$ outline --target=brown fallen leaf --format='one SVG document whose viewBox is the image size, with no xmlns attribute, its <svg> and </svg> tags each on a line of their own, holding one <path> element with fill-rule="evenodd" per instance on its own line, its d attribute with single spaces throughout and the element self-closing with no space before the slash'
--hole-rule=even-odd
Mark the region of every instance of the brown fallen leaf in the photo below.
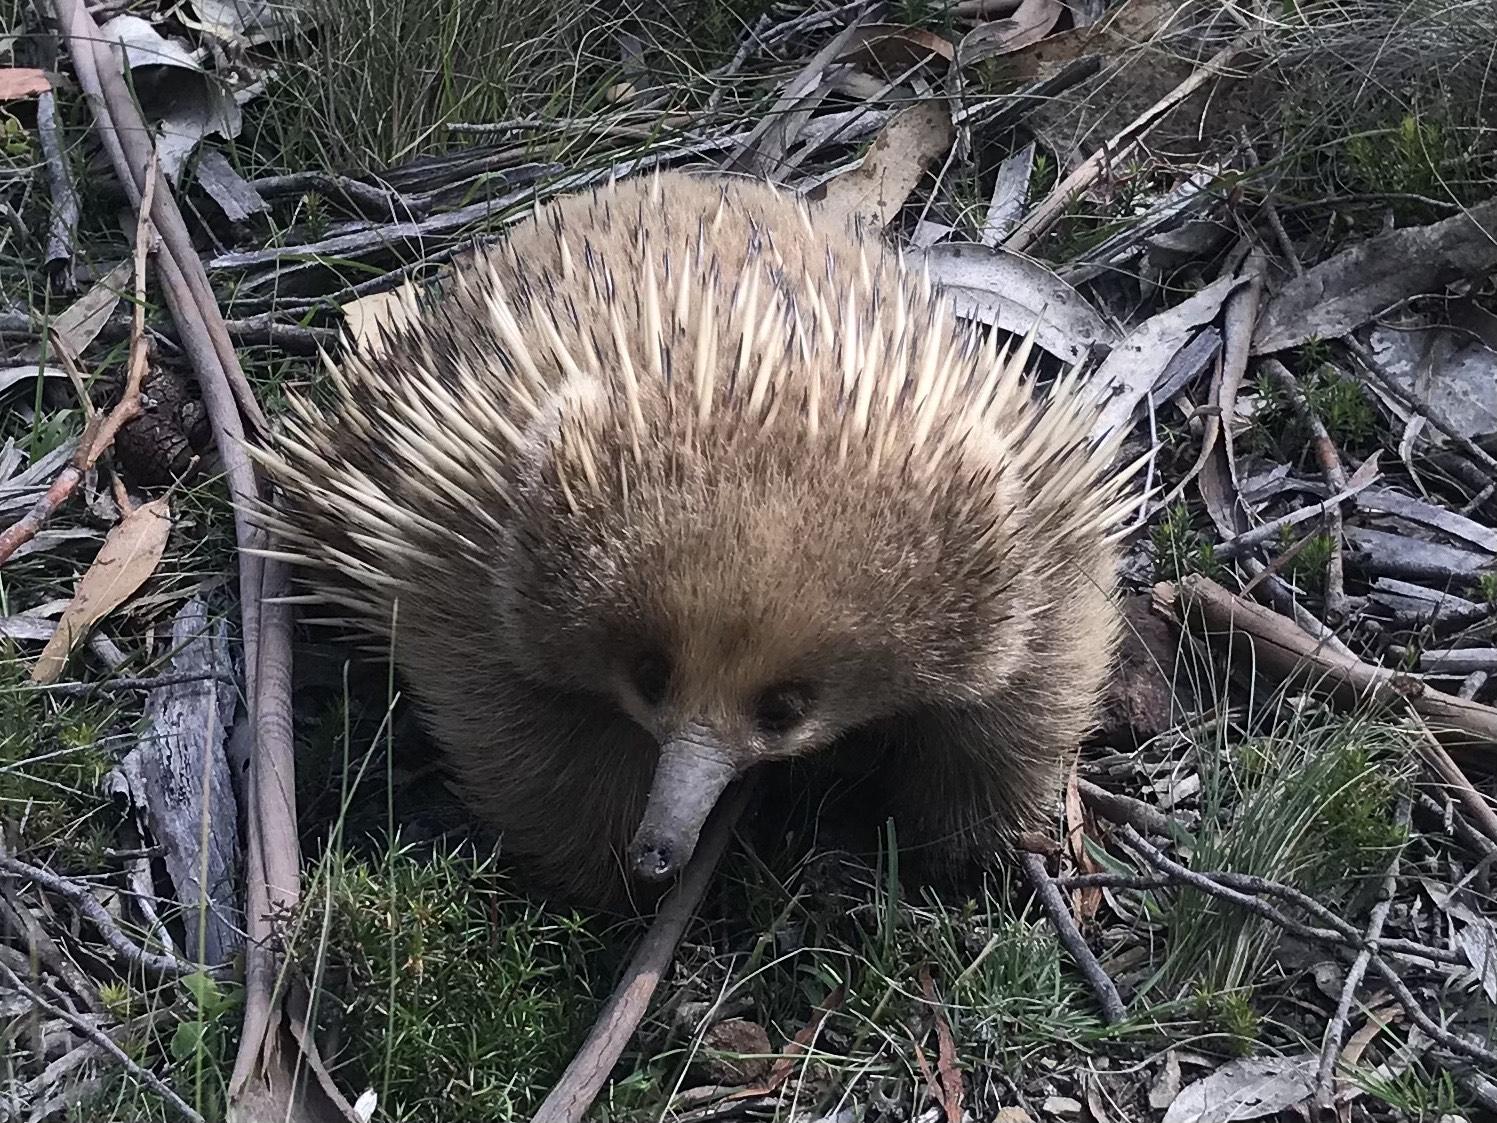
<svg viewBox="0 0 1497 1123">
<path fill-rule="evenodd" d="M 134 509 L 111 530 L 93 563 L 80 580 L 72 599 L 59 620 L 58 628 L 43 650 L 31 674 L 32 682 L 43 686 L 58 681 L 71 651 L 103 617 L 128 599 L 155 570 L 163 554 L 172 523 L 167 499 L 163 497 Z"/>
<path fill-rule="evenodd" d="M 819 211 L 834 216 L 860 217 L 881 229 L 895 217 L 932 162 L 949 150 L 954 134 L 948 109 L 939 101 L 925 101 L 899 112 L 875 139 L 859 167 L 833 178 L 807 196 Z"/>
<path fill-rule="evenodd" d="M 1048 35 L 1065 9 L 1060 0 L 1024 0 L 1010 17 L 981 24 L 962 38 L 956 53 L 959 65 L 970 66 L 985 59 L 1016 52 L 1037 43 Z"/>
<path fill-rule="evenodd" d="M 837 61 L 860 65 L 891 78 L 928 59 L 939 59 L 949 64 L 955 56 L 955 47 L 951 41 L 933 32 L 916 27 L 885 23 L 873 23 L 860 26 L 839 55 Z"/>
<path fill-rule="evenodd" d="M 1065 792 L 1065 841 L 1067 850 L 1080 873 L 1087 874 L 1101 872 L 1101 868 L 1086 847 L 1087 828 L 1086 815 L 1077 784 L 1076 762 L 1072 761 Z M 1085 924 L 1094 918 L 1103 900 L 1102 890 L 1096 887 L 1072 890 L 1072 908 L 1078 923 Z"/>
<path fill-rule="evenodd" d="M 918 974 L 922 996 L 932 1009 L 938 1042 L 937 1070 L 933 1079 L 919 1043 L 915 1042 L 917 1059 L 934 1094 L 938 1096 L 948 1123 L 961 1123 L 963 1116 L 963 1080 L 957 1065 L 954 1039 L 944 1010 L 935 989 L 934 980 L 928 965 L 921 965 Z"/>
<path fill-rule="evenodd" d="M 51 85 L 44 71 L 34 68 L 0 68 L 0 101 L 15 100 L 35 96 L 48 91 Z"/>
</svg>

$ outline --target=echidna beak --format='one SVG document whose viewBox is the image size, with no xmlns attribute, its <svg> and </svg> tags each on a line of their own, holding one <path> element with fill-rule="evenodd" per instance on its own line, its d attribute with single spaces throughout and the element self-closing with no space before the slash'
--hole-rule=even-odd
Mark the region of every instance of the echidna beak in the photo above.
<svg viewBox="0 0 1497 1123">
<path fill-rule="evenodd" d="M 701 730 L 692 730 L 690 735 L 674 737 L 662 747 L 642 820 L 629 849 L 628 860 L 635 875 L 648 882 L 662 882 L 679 874 L 692 857 L 703 825 L 726 787 L 736 776 L 739 770 L 715 738 Z"/>
</svg>

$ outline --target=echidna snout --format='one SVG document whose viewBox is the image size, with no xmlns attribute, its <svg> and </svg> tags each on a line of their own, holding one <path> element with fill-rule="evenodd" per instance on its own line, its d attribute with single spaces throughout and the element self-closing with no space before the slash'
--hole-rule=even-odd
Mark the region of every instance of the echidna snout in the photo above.
<svg viewBox="0 0 1497 1123">
<path fill-rule="evenodd" d="M 629 865 L 634 875 L 648 882 L 661 882 L 677 875 L 691 858 L 703 826 L 725 788 L 739 775 L 739 768 L 714 735 L 703 727 L 695 727 L 668 741 L 661 750 L 643 817 L 628 850 Z"/>
</svg>

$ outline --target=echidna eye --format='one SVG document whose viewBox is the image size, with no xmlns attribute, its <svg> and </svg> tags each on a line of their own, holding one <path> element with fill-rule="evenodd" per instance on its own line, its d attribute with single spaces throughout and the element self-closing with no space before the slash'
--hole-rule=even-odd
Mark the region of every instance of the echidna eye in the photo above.
<svg viewBox="0 0 1497 1123">
<path fill-rule="evenodd" d="M 658 654 L 651 654 L 641 657 L 635 665 L 632 678 L 635 688 L 643 702 L 650 707 L 656 706 L 663 700 L 669 685 L 671 669 L 666 659 Z"/>
<path fill-rule="evenodd" d="M 765 690 L 756 701 L 754 714 L 756 723 L 762 731 L 772 734 L 783 734 L 791 730 L 805 718 L 811 703 L 811 689 L 803 684 L 781 684 Z"/>
</svg>

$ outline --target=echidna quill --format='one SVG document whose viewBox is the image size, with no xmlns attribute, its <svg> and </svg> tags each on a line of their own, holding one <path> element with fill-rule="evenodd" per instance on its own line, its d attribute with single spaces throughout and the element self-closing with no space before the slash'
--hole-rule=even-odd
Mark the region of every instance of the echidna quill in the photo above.
<svg viewBox="0 0 1497 1123">
<path fill-rule="evenodd" d="M 497 247 L 479 252 L 431 295 L 408 297 L 406 322 L 342 361 L 327 410 L 299 399 L 273 450 L 259 453 L 282 491 L 281 514 L 269 515 L 283 555 L 304 566 L 313 595 L 388 644 L 475 813 L 500 830 L 502 850 L 537 887 L 573 902 L 612 906 L 682 870 L 721 791 L 752 767 L 820 757 L 859 764 L 912 859 L 933 875 L 985 860 L 1050 813 L 1065 765 L 1092 721 L 1117 632 L 1110 532 L 1129 501 L 1111 467 L 1116 443 L 1088 439 L 1098 408 L 1073 371 L 1041 393 L 1027 370 L 1027 345 L 1011 357 L 955 319 L 947 303 L 871 230 L 814 216 L 799 199 L 761 182 L 673 173 L 624 181 L 544 206 Z"/>
</svg>

